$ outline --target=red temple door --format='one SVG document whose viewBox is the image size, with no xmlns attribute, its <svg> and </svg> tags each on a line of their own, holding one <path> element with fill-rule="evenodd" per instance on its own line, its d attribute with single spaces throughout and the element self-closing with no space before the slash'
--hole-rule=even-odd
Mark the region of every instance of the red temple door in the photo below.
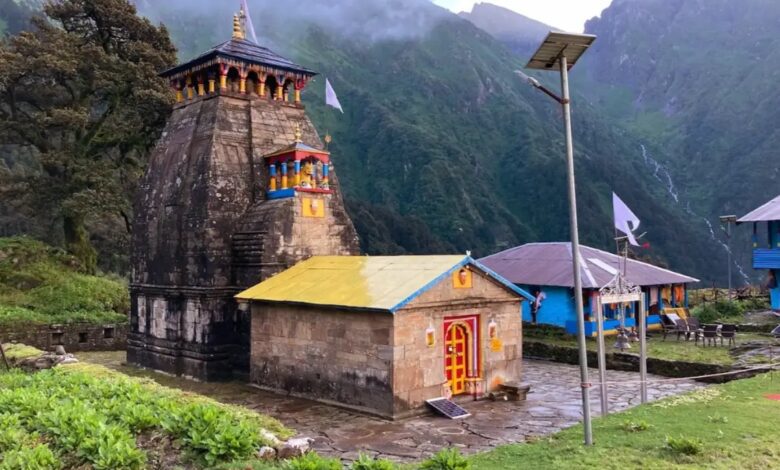
<svg viewBox="0 0 780 470">
<path fill-rule="evenodd" d="M 449 383 L 453 395 L 464 393 L 466 389 L 467 370 L 470 338 L 473 336 L 470 333 L 468 325 L 461 323 L 455 323 L 450 326 L 446 333 L 445 340 L 445 367 L 446 377 Z"/>
</svg>

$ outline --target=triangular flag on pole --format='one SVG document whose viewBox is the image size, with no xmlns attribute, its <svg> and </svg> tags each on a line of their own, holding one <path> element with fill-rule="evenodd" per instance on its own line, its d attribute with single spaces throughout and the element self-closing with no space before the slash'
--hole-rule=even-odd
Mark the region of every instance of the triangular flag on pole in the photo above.
<svg viewBox="0 0 780 470">
<path fill-rule="evenodd" d="M 328 79 L 326 78 L 325 84 L 326 104 L 332 107 L 337 109 L 343 113 L 342 107 L 335 92 Z"/>
<path fill-rule="evenodd" d="M 241 0 L 241 5 L 244 12 L 246 27 L 253 41 L 258 45 L 258 42 L 252 20 L 249 11 L 247 0 Z"/>
<path fill-rule="evenodd" d="M 640 226 L 640 221 L 638 218 L 624 202 L 613 192 L 613 201 L 614 223 L 615 228 L 626 235 L 630 244 L 635 246 L 639 246 L 635 238 L 633 232 Z"/>
</svg>

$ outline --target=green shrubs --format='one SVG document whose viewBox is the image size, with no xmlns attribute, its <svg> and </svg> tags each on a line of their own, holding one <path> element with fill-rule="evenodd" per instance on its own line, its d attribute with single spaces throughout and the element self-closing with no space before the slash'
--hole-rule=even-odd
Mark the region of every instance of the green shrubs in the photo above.
<svg viewBox="0 0 780 470">
<path fill-rule="evenodd" d="M 650 424 L 646 421 L 642 420 L 636 422 L 628 420 L 625 420 L 621 425 L 621 429 L 627 432 L 638 432 L 645 431 L 651 428 L 653 426 Z"/>
<path fill-rule="evenodd" d="M 703 443 L 701 440 L 694 438 L 688 438 L 681 436 L 678 439 L 667 435 L 666 444 L 667 448 L 676 454 L 689 456 L 701 454 L 703 451 Z"/>
<path fill-rule="evenodd" d="M 381 459 L 375 459 L 365 454 L 360 453 L 358 459 L 352 463 L 349 470 L 392 470 L 396 469 L 396 465 L 387 460 Z"/>
<path fill-rule="evenodd" d="M 63 465 L 46 444 L 41 444 L 40 436 L 36 433 L 29 433 L 22 425 L 20 418 L 13 414 L 5 413 L 0 415 L 0 470 L 40 470 L 59 469 Z"/>
<path fill-rule="evenodd" d="M 124 281 L 107 277 L 86 275 L 77 261 L 63 251 L 25 237 L 0 238 L 0 325 L 72 323 L 78 322 L 97 323 L 126 323 L 129 309 L 129 293 Z"/>
<path fill-rule="evenodd" d="M 448 449 L 443 449 L 433 456 L 421 463 L 420 470 L 466 470 L 470 469 L 470 462 L 464 458 L 456 448 L 446 448 Z"/>
<path fill-rule="evenodd" d="M 213 405 L 202 403 L 190 403 L 183 408 L 167 414 L 162 423 L 163 428 L 171 434 L 181 439 L 187 446 L 201 456 L 204 462 L 210 467 L 219 462 L 230 461 L 244 458 L 251 455 L 262 443 L 258 430 L 250 421 L 236 420 Z"/>
<path fill-rule="evenodd" d="M 745 306 L 739 301 L 732 301 L 720 300 L 713 303 L 699 305 L 693 309 L 692 314 L 702 323 L 712 323 L 718 321 L 729 321 L 737 323 L 742 319 L 746 310 Z"/>
<path fill-rule="evenodd" d="M 44 441 L 54 450 L 94 469 L 143 469 L 147 460 L 145 452 L 137 448 L 135 436 L 147 430 L 162 431 L 178 440 L 184 455 L 210 469 L 220 463 L 251 458 L 259 447 L 265 443 L 260 435 L 260 429 L 265 428 L 281 437 L 288 437 L 290 432 L 275 420 L 204 398 L 189 396 L 141 379 L 134 379 L 93 366 L 77 364 L 28 375 L 18 371 L 0 373 L 0 451 L 3 465 L 9 460 L 8 452 L 17 451 L 12 458 L 35 458 L 46 463 L 48 447 L 38 445 Z M 58 468 L 56 463 L 43 465 L 29 468 Z M 95 370 L 100 377 L 84 372 Z"/>
<path fill-rule="evenodd" d="M 341 462 L 337 459 L 321 457 L 315 452 L 311 452 L 299 457 L 288 461 L 283 464 L 282 468 L 286 470 L 342 470 Z"/>
<path fill-rule="evenodd" d="M 57 470 L 62 468 L 62 463 L 46 444 L 38 444 L 31 447 L 23 447 L 5 452 L 0 463 L 0 470 Z"/>
</svg>

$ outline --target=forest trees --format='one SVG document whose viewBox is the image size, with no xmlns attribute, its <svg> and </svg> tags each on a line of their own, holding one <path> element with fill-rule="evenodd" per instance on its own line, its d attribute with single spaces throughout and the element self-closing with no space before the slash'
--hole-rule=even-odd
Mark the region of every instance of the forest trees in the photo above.
<svg viewBox="0 0 780 470">
<path fill-rule="evenodd" d="M 158 138 L 170 110 L 172 100 L 168 85 L 156 74 L 175 63 L 176 52 L 166 29 L 136 15 L 136 9 L 125 0 L 62 0 L 44 5 L 44 16 L 32 18 L 32 31 L 21 33 L 0 44 L 0 144 L 30 150 L 35 157 L 35 169 L 22 175 L 0 173 L 0 188 L 12 190 L 14 198 L 23 198 L 29 211 L 60 219 L 66 247 L 90 272 L 96 269 L 96 253 L 90 241 L 87 220 L 110 214 L 124 218 L 129 232 L 131 218 L 129 197 L 145 164 L 146 154 Z"/>
</svg>

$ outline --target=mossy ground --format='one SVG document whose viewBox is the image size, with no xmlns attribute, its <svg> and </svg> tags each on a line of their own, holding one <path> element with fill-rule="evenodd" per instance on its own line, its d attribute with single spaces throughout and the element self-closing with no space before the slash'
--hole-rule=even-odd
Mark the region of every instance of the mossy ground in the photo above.
<svg viewBox="0 0 780 470">
<path fill-rule="evenodd" d="M 0 238 L 0 326 L 70 323 L 82 322 L 99 324 L 126 322 L 129 309 L 129 296 L 126 283 L 122 279 L 106 276 L 95 276 L 84 274 L 82 266 L 64 251 L 26 237 Z"/>
</svg>

